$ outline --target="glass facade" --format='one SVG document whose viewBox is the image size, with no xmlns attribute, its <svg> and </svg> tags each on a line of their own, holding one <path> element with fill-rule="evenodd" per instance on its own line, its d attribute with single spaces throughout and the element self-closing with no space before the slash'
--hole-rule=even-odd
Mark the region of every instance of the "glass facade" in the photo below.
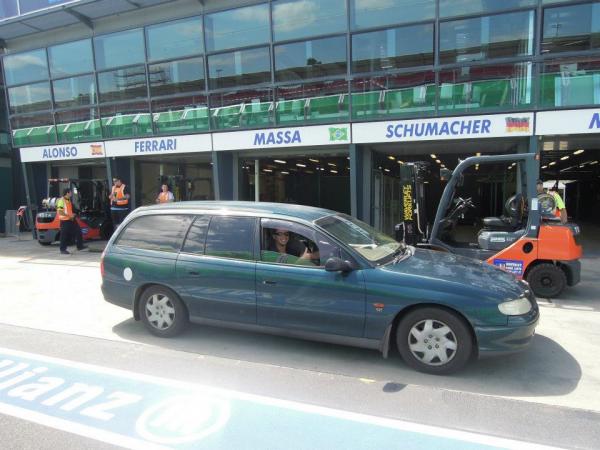
<svg viewBox="0 0 600 450">
<path fill-rule="evenodd" d="M 151 25 L 3 56 L 10 125 L 16 146 L 253 128 L 464 114 L 600 105 L 600 1 L 508 0 L 503 2 L 472 0 L 266 0 L 260 3 Z"/>
</svg>

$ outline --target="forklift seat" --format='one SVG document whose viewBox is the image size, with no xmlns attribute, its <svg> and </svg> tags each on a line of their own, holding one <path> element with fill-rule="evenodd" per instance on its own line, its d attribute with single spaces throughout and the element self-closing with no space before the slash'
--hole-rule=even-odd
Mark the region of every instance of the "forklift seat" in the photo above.
<svg viewBox="0 0 600 450">
<path fill-rule="evenodd" d="M 483 219 L 484 229 L 488 230 L 503 231 L 514 231 L 520 228 L 522 225 L 525 213 L 525 199 L 522 194 L 517 194 L 507 199 L 504 207 L 506 215 L 499 217 L 487 217 Z"/>
<path fill-rule="evenodd" d="M 517 224 L 513 222 L 512 218 L 504 216 L 500 217 L 487 217 L 483 219 L 483 224 L 485 229 L 492 229 L 497 230 L 510 231 L 515 228 Z"/>
</svg>

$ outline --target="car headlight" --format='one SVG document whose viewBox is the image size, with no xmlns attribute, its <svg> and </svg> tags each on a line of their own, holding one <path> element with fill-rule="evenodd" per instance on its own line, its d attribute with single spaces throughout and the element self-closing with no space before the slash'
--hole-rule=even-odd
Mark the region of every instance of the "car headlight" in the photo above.
<svg viewBox="0 0 600 450">
<path fill-rule="evenodd" d="M 528 313 L 532 308 L 530 301 L 526 297 L 522 297 L 517 299 L 505 302 L 498 304 L 498 308 L 502 314 L 510 316 L 517 315 L 522 315 Z"/>
</svg>

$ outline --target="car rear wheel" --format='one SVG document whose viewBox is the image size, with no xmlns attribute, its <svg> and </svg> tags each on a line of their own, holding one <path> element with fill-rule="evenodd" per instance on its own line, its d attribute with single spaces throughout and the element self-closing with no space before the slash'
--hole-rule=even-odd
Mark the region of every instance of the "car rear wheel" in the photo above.
<svg viewBox="0 0 600 450">
<path fill-rule="evenodd" d="M 188 324 L 188 319 L 187 312 L 182 302 L 176 294 L 169 289 L 159 286 L 151 286 L 145 290 L 142 294 L 139 306 L 139 314 L 143 323 L 150 332 L 160 337 L 172 337 L 182 332 Z"/>
<path fill-rule="evenodd" d="M 563 270 L 559 267 L 553 264 L 547 263 L 543 263 L 532 268 L 528 273 L 526 279 L 534 293 L 537 297 L 552 298 L 561 294 L 567 283 L 567 279 Z"/>
<path fill-rule="evenodd" d="M 51 242 L 44 241 L 38 240 L 38 243 L 43 246 L 47 246 L 51 245 Z"/>
<path fill-rule="evenodd" d="M 415 310 L 407 314 L 401 321 L 397 329 L 396 340 L 398 349 L 406 364 L 419 371 L 432 374 L 448 374 L 460 370 L 469 360 L 473 351 L 473 340 L 469 329 L 462 319 L 455 314 L 444 309 L 432 307 L 423 307 Z"/>
</svg>

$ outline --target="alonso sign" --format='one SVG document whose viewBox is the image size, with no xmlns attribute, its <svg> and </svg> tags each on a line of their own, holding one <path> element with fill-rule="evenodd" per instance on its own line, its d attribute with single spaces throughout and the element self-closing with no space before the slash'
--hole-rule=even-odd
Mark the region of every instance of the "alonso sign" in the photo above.
<svg viewBox="0 0 600 450">
<path fill-rule="evenodd" d="M 103 143 L 85 143 L 81 144 L 70 144 L 53 146 L 35 147 L 22 148 L 20 151 L 22 162 L 35 162 L 44 161 L 67 160 L 72 160 L 96 158 L 100 158 L 105 157 L 105 152 Z"/>
<path fill-rule="evenodd" d="M 398 142 L 413 141 L 484 138 L 518 136 L 529 136 L 533 134 L 533 113 L 517 113 L 508 115 L 495 115 L 456 117 L 412 120 L 388 122 L 362 123 L 352 125 L 353 142 L 358 143 Z"/>
</svg>

